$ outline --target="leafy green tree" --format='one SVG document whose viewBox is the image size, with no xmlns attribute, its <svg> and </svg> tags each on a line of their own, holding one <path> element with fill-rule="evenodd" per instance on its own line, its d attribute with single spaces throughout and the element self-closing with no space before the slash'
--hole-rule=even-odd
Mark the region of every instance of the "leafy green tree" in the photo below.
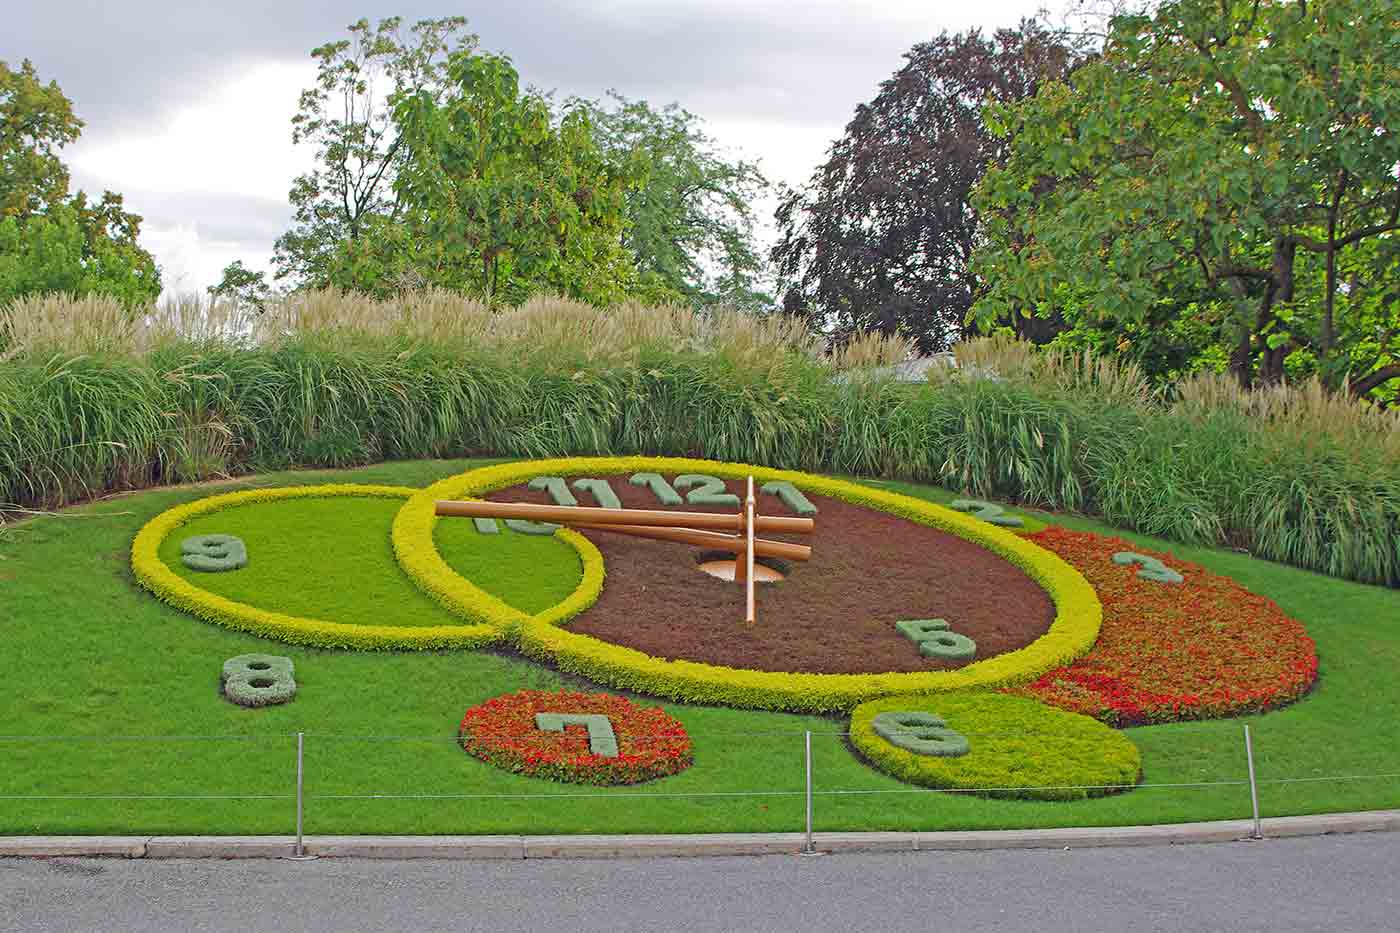
<svg viewBox="0 0 1400 933">
<path fill-rule="evenodd" d="M 273 296 L 273 290 L 266 280 L 266 273 L 262 271 L 254 271 L 246 268 L 241 260 L 235 260 L 223 269 L 220 281 L 207 289 L 212 298 L 232 301 L 240 307 L 252 309 L 261 312 L 267 303 Z"/>
<path fill-rule="evenodd" d="M 1137 327 L 1175 306 L 1196 317 L 1193 325 L 1211 330 L 1230 370 L 1246 385 L 1313 368 L 1336 383 L 1349 373 L 1355 393 L 1373 396 L 1400 373 L 1395 361 L 1397 307 L 1383 280 L 1400 222 L 1400 40 L 1398 0 L 1170 0 L 1149 13 L 1113 17 L 1102 56 L 1028 100 L 989 108 L 990 122 L 1011 140 L 1008 161 L 985 176 L 974 204 L 991 218 L 974 268 L 990 285 L 973 312 L 984 323 L 1014 313 L 1072 316 L 1071 324 L 1109 321 Z M 1375 260 L 1364 273 L 1356 260 L 1371 249 Z"/>
<path fill-rule="evenodd" d="M 407 154 L 396 180 L 396 193 L 408 208 L 407 235 L 387 229 L 379 241 L 389 246 L 377 259 L 388 268 L 412 268 L 428 283 L 459 289 L 494 302 L 516 303 L 537 292 L 549 291 L 595 303 L 615 301 L 636 291 L 637 273 L 623 246 L 625 192 L 638 180 L 610 161 L 596 145 L 586 109 L 570 108 L 556 121 L 548 99 L 520 89 L 518 74 L 507 56 L 456 53 L 448 60 L 449 91 L 440 97 L 426 91 L 400 97 L 394 114 Z"/>
<path fill-rule="evenodd" d="M 767 309 L 773 300 L 764 288 L 767 266 L 755 242 L 753 205 L 769 190 L 769 184 L 755 163 L 726 156 L 702 129 L 700 118 L 674 104 L 658 109 L 609 91 L 609 105 L 581 101 L 586 108 L 600 148 L 618 164 L 627 164 L 645 180 L 626 192 L 624 246 L 633 259 L 644 286 L 657 289 L 656 297 L 681 296 L 695 304 L 725 303 L 755 309 Z"/>
<path fill-rule="evenodd" d="M 77 139 L 84 125 L 56 83 L 42 84 L 29 60 L 16 72 L 0 61 L 0 305 L 25 294 L 55 291 L 109 294 L 132 306 L 154 299 L 160 292 L 160 276 L 153 258 L 137 242 L 141 218 L 124 210 L 121 196 L 109 191 L 95 204 L 83 193 L 69 193 L 70 175 L 58 154 L 63 146 Z"/>
<path fill-rule="evenodd" d="M 804 190 L 788 192 L 776 212 L 781 237 L 773 253 L 783 287 L 783 308 L 840 337 L 858 330 L 907 333 L 926 351 L 939 349 L 958 337 L 980 284 L 968 265 L 982 225 L 968 198 L 987 167 L 1004 157 L 1008 145 L 985 127 L 980 111 L 985 100 L 1014 101 L 1030 96 L 1043 81 L 1062 77 L 1077 58 L 1061 36 L 1029 21 L 1015 30 L 940 36 L 911 48 L 904 64 L 856 114 Z"/>
<path fill-rule="evenodd" d="M 466 18 L 450 17 L 417 21 L 404 37 L 401 17 L 390 17 L 373 26 L 364 18 L 349 26 L 350 38 L 326 43 L 310 53 L 317 62 L 317 83 L 302 92 L 293 122 L 293 143 L 316 146 L 316 168 L 296 178 L 289 194 L 296 224 L 276 241 L 277 278 L 289 278 L 300 287 L 346 283 L 333 281 L 332 265 L 344 274 L 345 253 L 365 252 L 356 243 L 369 229 L 381 230 L 385 221 L 398 223 L 406 210 L 393 185 L 408 155 L 393 119 L 393 103 L 401 96 L 426 95 L 435 99 L 444 89 L 447 54 L 474 49 L 477 37 L 465 32 Z"/>
<path fill-rule="evenodd" d="M 0 60 L 0 218 L 30 216 L 64 200 L 68 194 L 70 179 L 68 170 L 59 157 L 58 150 L 77 139 L 84 124 L 73 113 L 71 102 L 54 82 L 42 85 L 30 60 L 25 60 L 18 71 L 10 69 L 6 62 Z"/>
</svg>

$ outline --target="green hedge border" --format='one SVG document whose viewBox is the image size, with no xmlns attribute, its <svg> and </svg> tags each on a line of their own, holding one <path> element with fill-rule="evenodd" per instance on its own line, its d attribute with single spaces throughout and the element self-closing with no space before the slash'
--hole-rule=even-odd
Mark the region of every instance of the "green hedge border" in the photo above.
<svg viewBox="0 0 1400 933">
<path fill-rule="evenodd" d="M 1123 734 L 1089 716 L 1065 711 L 1031 698 L 987 691 L 961 691 L 945 693 L 888 697 L 862 704 L 851 715 L 850 740 L 858 755 L 878 769 L 902 781 L 928 787 L 964 791 L 991 797 L 1049 800 L 1075 800 L 1129 790 L 1141 776 L 1141 755 L 1134 743 Z M 967 738 L 970 752 L 957 758 L 920 755 L 897 746 L 875 732 L 874 721 L 878 714 L 899 711 L 931 712 L 945 719 L 949 727 Z"/>
<path fill-rule="evenodd" d="M 481 468 L 440 481 L 412 496 L 395 519 L 392 539 L 402 567 L 415 582 L 448 607 L 481 624 L 501 626 L 522 654 L 605 685 L 686 702 L 746 708 L 819 712 L 844 711 L 873 698 L 895 694 L 1018 685 L 1082 656 L 1094 645 L 1102 620 L 1102 607 L 1090 584 L 1066 561 L 1015 534 L 933 503 L 828 477 L 742 464 L 683 458 L 643 457 L 598 457 L 523 461 Z M 670 661 L 560 628 L 561 624 L 593 603 L 605 575 L 601 556 L 587 539 L 566 529 L 558 533 L 579 550 L 585 580 L 571 597 L 541 614 L 528 616 L 505 605 L 451 570 L 434 548 L 432 534 L 436 500 L 478 496 L 541 475 L 606 475 L 640 472 L 706 473 L 730 479 L 787 480 L 799 488 L 901 516 L 975 542 L 1015 564 L 1046 589 L 1057 609 L 1050 631 L 1026 647 L 952 671 L 870 674 L 814 674 L 744 670 L 680 660 Z"/>
<path fill-rule="evenodd" d="M 248 490 L 206 497 L 163 512 L 145 525 L 136 535 L 131 549 L 131 564 L 138 583 L 164 602 L 207 622 L 292 644 L 328 648 L 391 650 L 469 649 L 500 643 L 505 637 L 505 627 L 497 623 L 422 627 L 348 624 L 278 613 L 235 601 L 196 586 L 171 570 L 159 556 L 160 543 L 191 519 L 218 511 L 250 504 L 291 499 L 348 497 L 409 499 L 421 491 L 410 487 L 348 484 L 332 484 Z M 601 586 L 601 576 L 585 580 L 561 605 L 591 604 Z M 488 596 L 513 618 L 530 619 L 528 615 Z M 592 548 L 581 536 L 570 535 Z"/>
</svg>

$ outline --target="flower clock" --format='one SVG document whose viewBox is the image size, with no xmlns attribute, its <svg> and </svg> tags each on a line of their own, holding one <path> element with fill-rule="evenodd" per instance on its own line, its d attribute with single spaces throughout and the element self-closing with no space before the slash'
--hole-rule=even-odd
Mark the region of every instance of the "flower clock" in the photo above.
<svg viewBox="0 0 1400 933">
<path fill-rule="evenodd" d="M 1063 799 L 1128 789 L 1141 777 L 1137 749 L 1116 727 L 1257 712 L 1299 699 L 1317 678 L 1317 655 L 1303 628 L 1268 600 L 1196 565 L 1110 537 L 1070 531 L 972 499 L 942 505 L 849 481 L 747 465 L 674 458 L 628 457 L 521 461 L 472 470 L 424 488 L 349 485 L 267 488 L 207 497 L 158 515 L 135 537 L 131 559 L 137 580 L 157 597 L 208 622 L 299 645 L 348 650 L 465 650 L 496 646 L 600 685 L 671 702 L 850 716 L 851 749 L 867 763 L 911 783 L 997 795 Z M 694 752 L 683 727 L 662 709 L 606 693 L 520 691 L 472 705 L 461 722 L 461 745 L 473 757 L 521 775 L 560 781 L 618 784 L 665 778 L 690 765 Z M 738 514 L 751 476 L 761 515 L 803 517 L 810 534 L 766 534 L 768 552 L 806 558 L 756 557 L 762 613 L 745 623 L 745 587 L 713 573 L 723 550 L 598 522 L 560 525 L 516 516 L 565 515 L 573 508 Z M 439 517 L 437 503 L 471 499 L 505 506 L 467 510 L 478 517 Z"/>
</svg>

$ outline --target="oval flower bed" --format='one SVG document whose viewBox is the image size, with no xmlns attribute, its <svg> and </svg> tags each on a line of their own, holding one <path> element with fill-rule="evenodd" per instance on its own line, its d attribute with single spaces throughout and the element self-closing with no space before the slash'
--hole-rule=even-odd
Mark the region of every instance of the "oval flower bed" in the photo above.
<svg viewBox="0 0 1400 933">
<path fill-rule="evenodd" d="M 1166 554 L 1145 551 L 1121 539 L 1051 527 L 1026 537 L 1064 558 L 1094 586 L 1104 610 L 1097 643 L 1089 653 L 1073 663 L 1048 672 L 1020 691 L 1062 708 L 1092 716 L 1116 726 L 1238 715 L 1274 708 L 1298 699 L 1309 690 L 1317 676 L 1317 652 L 1301 623 L 1285 615 L 1273 601 L 1252 593 L 1232 580 Z M 1115 564 L 1113 555 L 1126 550 L 1156 557 L 1185 578 L 1181 583 L 1164 583 L 1138 577 L 1139 566 Z"/>
<path fill-rule="evenodd" d="M 1089 717 L 1053 708 L 1031 698 L 984 691 L 954 691 L 940 694 L 915 694 L 879 699 L 858 706 L 851 715 L 850 740 L 857 752 L 877 769 L 908 783 L 990 797 L 1050 800 L 1076 800 L 1130 790 L 1140 778 L 1141 762 L 1139 750 L 1126 736 Z M 950 755 L 922 754 L 898 746 L 880 733 L 878 719 L 884 713 L 933 713 L 966 742 L 963 752 Z"/>
<path fill-rule="evenodd" d="M 558 781 L 609 785 L 636 783 L 678 773 L 693 764 L 691 741 L 681 724 L 660 708 L 639 706 L 624 697 L 608 694 L 524 690 L 499 696 L 469 709 L 462 720 L 460 735 L 463 748 L 473 756 L 510 772 Z M 590 750 L 590 730 L 582 725 L 565 725 L 562 731 L 546 731 L 537 724 L 537 715 L 606 716 L 616 742 L 616 756 L 596 754 Z"/>
</svg>

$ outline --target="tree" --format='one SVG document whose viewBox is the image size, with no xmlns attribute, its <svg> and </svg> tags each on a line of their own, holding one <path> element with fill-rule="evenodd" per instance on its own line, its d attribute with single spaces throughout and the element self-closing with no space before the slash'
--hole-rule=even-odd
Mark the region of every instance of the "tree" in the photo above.
<svg viewBox="0 0 1400 933">
<path fill-rule="evenodd" d="M 18 71 L 11 70 L 4 61 L 0 61 L 0 218 L 31 216 L 67 198 L 70 180 L 68 170 L 59 157 L 58 150 L 77 139 L 84 124 L 73 113 L 71 103 L 55 82 L 42 85 L 30 60 L 25 60 Z"/>
<path fill-rule="evenodd" d="M 644 180 L 626 193 L 624 246 L 635 263 L 644 286 L 656 288 L 658 297 L 680 296 L 697 305 L 724 303 L 755 309 L 770 307 L 771 298 L 762 287 L 767 266 L 755 243 L 753 204 L 768 191 L 769 184 L 755 163 L 726 157 L 703 131 L 698 117 L 674 104 L 656 110 L 644 101 L 633 101 L 609 91 L 610 107 L 584 101 L 600 149 L 617 164 L 629 164 Z"/>
<path fill-rule="evenodd" d="M 151 255 L 137 244 L 141 218 L 124 210 L 122 197 L 107 190 L 99 202 L 91 203 L 83 192 L 69 193 L 70 176 L 58 153 L 63 146 L 77 139 L 83 126 L 55 81 L 43 86 L 29 60 L 16 72 L 0 61 L 0 305 L 26 294 L 56 291 L 84 294 L 96 292 L 113 295 L 130 306 L 153 300 L 160 292 L 160 274 Z"/>
<path fill-rule="evenodd" d="M 327 43 L 311 51 L 318 70 L 316 84 L 302 92 L 293 122 L 293 143 L 315 145 L 317 168 L 296 178 L 289 194 L 296 225 L 276 241 L 277 278 L 290 278 L 296 285 L 313 287 L 331 284 L 331 263 L 336 250 L 355 252 L 354 243 L 370 229 L 401 220 L 404 207 L 393 186 L 407 156 L 392 117 L 394 103 L 399 97 L 425 94 L 435 98 L 444 88 L 446 55 L 475 48 L 476 36 L 465 33 L 465 17 L 420 20 L 411 27 L 409 39 L 401 35 L 402 18 L 393 16 L 372 27 L 365 18 L 348 27 L 351 38 Z"/>
<path fill-rule="evenodd" d="M 212 298 L 231 301 L 241 308 L 246 308 L 261 312 L 273 295 L 272 289 L 266 280 L 266 273 L 262 271 L 255 272 L 246 268 L 241 260 L 235 260 L 224 268 L 219 283 L 207 289 Z"/>
<path fill-rule="evenodd" d="M 989 117 L 1011 142 L 1006 167 L 987 173 L 975 202 L 991 219 L 974 268 L 990 285 L 973 314 L 983 322 L 1010 314 L 1078 314 L 1080 320 L 1138 325 L 1171 304 L 1188 310 L 1224 350 L 1228 367 L 1245 386 L 1313 367 L 1336 384 L 1349 372 L 1356 394 L 1372 394 L 1399 375 L 1395 294 L 1379 270 L 1391 267 L 1400 220 L 1400 41 L 1398 0 L 1171 0 L 1152 13 L 1114 16 L 1102 57 L 1023 102 L 993 106 Z M 1363 271 L 1355 259 L 1368 249 L 1375 260 Z M 1067 306 L 1058 299 L 1065 293 L 1080 297 Z"/>
<path fill-rule="evenodd" d="M 570 108 L 556 121 L 547 98 L 520 89 L 518 74 L 507 57 L 458 52 L 448 60 L 449 91 L 440 97 L 426 91 L 399 97 L 394 116 L 407 153 L 394 189 L 407 209 L 407 236 L 385 229 L 379 241 L 389 246 L 378 261 L 386 268 L 413 268 L 429 283 L 462 290 L 494 302 L 518 303 L 535 292 L 549 291 L 600 304 L 618 300 L 636 289 L 636 270 L 622 247 L 625 191 L 637 181 L 598 150 L 585 108 Z"/>
<path fill-rule="evenodd" d="M 1014 30 L 1000 30 L 987 39 L 979 32 L 943 34 L 908 51 L 905 65 L 882 84 L 874 100 L 861 106 L 805 189 L 787 192 L 776 214 L 781 237 L 772 254 L 784 287 L 783 307 L 840 337 L 861 328 L 909 334 L 925 352 L 944 347 L 961 333 L 966 315 L 981 285 L 968 266 L 980 233 L 980 219 L 969 203 L 970 192 L 988 166 L 1005 156 L 1007 141 L 988 132 L 980 112 L 985 100 L 1012 102 L 1034 94 L 1042 82 L 1062 78 L 1077 58 L 1057 34 L 1031 21 Z"/>
</svg>

